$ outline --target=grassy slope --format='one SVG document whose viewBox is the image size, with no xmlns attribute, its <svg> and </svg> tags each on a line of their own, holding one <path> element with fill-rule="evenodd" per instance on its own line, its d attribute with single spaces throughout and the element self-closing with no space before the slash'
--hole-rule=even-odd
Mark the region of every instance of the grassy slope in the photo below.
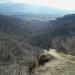
<svg viewBox="0 0 75 75">
<path fill-rule="evenodd" d="M 74 58 L 75 60 L 74 56 L 63 54 L 65 53 L 59 53 L 53 50 L 51 50 L 47 52 L 44 52 L 49 55 L 49 54 L 55 57 L 56 58 L 48 62 L 43 65 L 37 66 L 34 70 L 33 74 L 31 75 L 75 75 L 75 63 Z M 18 63 L 13 63 L 15 64 L 6 65 L 2 64 L 4 65 L 0 65 L 0 75 L 27 75 L 27 71 L 28 67 L 24 64 Z"/>
<path fill-rule="evenodd" d="M 74 62 L 75 57 L 70 55 L 67 55 L 63 53 L 59 53 L 53 50 L 49 50 L 51 51 L 45 52 L 52 55 L 56 58 L 52 60 L 46 63 L 46 64 L 35 68 L 34 73 L 33 75 L 75 75 L 75 60 Z"/>
</svg>

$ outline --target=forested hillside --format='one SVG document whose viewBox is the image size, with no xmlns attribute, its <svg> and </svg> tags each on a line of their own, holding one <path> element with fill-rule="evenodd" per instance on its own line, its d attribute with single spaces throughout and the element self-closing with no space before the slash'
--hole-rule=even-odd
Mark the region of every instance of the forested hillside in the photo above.
<svg viewBox="0 0 75 75">
<path fill-rule="evenodd" d="M 49 46 L 50 48 L 54 48 L 60 50 L 61 52 L 61 50 L 67 53 L 74 54 L 75 54 L 74 50 L 75 48 L 74 49 L 75 41 L 74 43 L 75 33 L 75 14 L 69 14 L 71 15 L 66 15 L 60 18 L 55 19 L 57 20 L 44 21 L 46 22 L 42 21 L 42 23 L 39 19 L 38 21 L 36 20 L 29 20 L 29 21 L 24 19 L 11 16 L 0 15 L 0 31 L 4 33 L 8 34 L 12 36 L 17 36 L 19 39 L 19 37 L 25 40 L 32 45 L 38 47 L 36 46 L 43 48 L 47 48 Z"/>
<path fill-rule="evenodd" d="M 28 19 L 20 17 L 12 16 L 2 15 L 1 13 L 0 18 L 0 68 L 0 74 L 5 75 L 5 74 L 9 75 L 24 75 L 28 73 L 32 73 L 32 75 L 44 74 L 44 73 L 48 75 L 49 75 L 49 72 L 53 74 L 50 75 L 59 75 L 59 73 L 63 73 L 66 75 L 67 71 L 70 72 L 72 71 L 71 75 L 73 72 L 75 74 L 73 70 L 75 69 L 74 66 L 72 69 L 72 65 L 73 67 L 75 63 L 75 56 L 72 56 L 68 54 L 70 54 L 75 55 L 75 14 L 72 14 L 66 15 L 62 17 L 58 18 L 55 20 L 48 20 L 48 21 L 29 19 L 29 16 Z M 47 47 L 52 48 L 57 51 L 52 52 L 54 53 L 53 54 L 49 54 L 51 53 L 50 51 L 47 55 L 45 54 L 40 56 L 41 53 L 43 49 L 47 49 Z M 39 65 L 40 63 L 44 63 L 43 62 L 45 62 L 45 65 L 40 66 Z M 65 63 L 66 65 L 66 67 L 62 67 Z M 71 67 L 71 70 L 67 68 L 70 67 Z M 62 52 L 66 53 L 66 54 L 62 54 Z M 61 55 L 63 56 L 58 56 L 58 54 Z M 52 71 L 49 71 L 51 68 L 52 69 Z M 54 66 L 56 68 L 53 68 L 53 64 Z M 49 66 L 48 68 L 47 66 L 48 64 Z M 47 71 L 45 70 L 49 69 L 48 71 Z M 43 68 L 45 69 L 42 70 L 42 68 Z M 47 52 L 47 50 L 44 51 Z M 55 62 L 57 61 L 58 63 Z M 32 18 L 34 18 L 33 16 Z M 67 53 L 68 55 L 66 55 Z M 40 61 L 42 60 L 42 62 Z M 51 67 L 50 69 L 50 65 Z M 43 72 L 41 71 L 45 71 Z M 46 73 L 48 72 L 48 74 Z M 59 67 L 61 68 L 58 68 Z M 63 70 L 64 69 L 66 70 Z M 61 69 L 61 72 L 60 71 Z M 12 74 L 11 73 L 12 71 Z"/>
<path fill-rule="evenodd" d="M 28 61 L 30 58 L 32 61 L 32 56 L 36 51 L 40 51 L 40 49 L 36 47 L 36 49 L 33 45 L 32 47 L 28 41 L 29 41 L 28 35 L 29 37 L 29 32 L 30 32 L 28 28 L 27 29 L 28 25 L 27 27 L 27 21 L 26 21 L 22 19 L 10 16 L 2 15 L 0 15 L 0 54 L 1 52 L 0 57 L 0 62 L 3 63 L 12 63 L 22 60 L 24 61 L 24 63 Z M 25 59 L 26 58 L 28 59 Z"/>
<path fill-rule="evenodd" d="M 61 18 L 57 18 L 56 20 L 52 21 L 50 21 L 50 27 L 51 25 L 50 29 L 50 33 L 51 39 L 50 44 L 51 42 L 51 47 L 57 49 L 61 50 L 65 50 L 66 53 L 75 54 L 75 46 L 74 48 L 75 42 L 75 14 L 71 14 L 69 15 L 65 15 L 65 16 Z"/>
</svg>

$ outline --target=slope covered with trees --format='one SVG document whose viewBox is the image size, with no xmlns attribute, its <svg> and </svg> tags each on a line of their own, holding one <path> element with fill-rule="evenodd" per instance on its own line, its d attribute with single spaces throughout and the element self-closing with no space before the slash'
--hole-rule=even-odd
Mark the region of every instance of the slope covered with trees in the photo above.
<svg viewBox="0 0 75 75">
<path fill-rule="evenodd" d="M 70 75 L 73 73 L 73 75 L 75 75 L 75 71 L 74 73 L 75 68 L 73 67 L 71 67 L 75 65 L 70 62 L 63 60 L 61 62 L 61 59 L 56 59 L 54 56 L 53 59 L 52 59 L 51 55 L 48 54 L 48 56 L 45 55 L 41 57 L 41 58 L 43 57 L 44 59 L 48 57 L 48 60 L 51 58 L 52 60 L 50 61 L 47 61 L 45 65 L 41 67 L 42 66 L 37 66 L 38 64 L 38 60 L 37 62 L 39 51 L 40 53 L 42 49 L 39 49 L 42 48 L 47 48 L 49 46 L 51 48 L 56 49 L 56 50 L 61 52 L 61 51 L 66 53 L 67 54 L 71 54 L 75 55 L 75 14 L 69 14 L 71 15 L 66 15 L 60 18 L 58 18 L 55 20 L 45 21 L 35 20 L 30 20 L 28 21 L 25 19 L 14 17 L 12 16 L 0 15 L 0 74 L 3 75 L 7 74 L 8 75 L 24 75 L 28 72 L 30 71 L 30 74 L 34 69 L 33 75 L 43 74 L 47 74 L 52 73 L 52 75 L 59 75 L 59 73 L 66 75 L 67 73 L 67 71 Z M 68 60 L 70 59 L 75 61 L 75 56 L 67 55 L 66 54 L 66 59 Z M 63 58 L 65 59 L 65 53 Z M 72 73 L 71 74 L 68 72 L 71 72 L 72 70 Z M 70 69 L 68 68 L 69 66 L 70 68 Z M 41 69 L 44 68 L 43 70 Z M 40 48 L 38 48 L 39 46 Z M 57 60 L 57 64 L 56 62 Z M 49 64 L 49 68 L 48 66 Z M 47 70 L 48 68 L 48 72 Z M 47 57 L 44 57 L 45 56 Z M 64 65 L 66 66 L 63 66 Z"/>
<path fill-rule="evenodd" d="M 53 22 L 52 24 L 50 20 L 50 25 L 53 27 L 50 27 L 50 31 L 51 41 L 50 40 L 52 48 L 55 48 L 60 50 L 64 50 L 66 53 L 75 54 L 75 46 L 74 48 L 75 42 L 75 14 L 71 14 L 69 15 L 64 16 L 61 18 L 57 18 L 57 19 L 53 21 Z"/>
<path fill-rule="evenodd" d="M 47 22 L 42 21 L 42 23 L 39 19 L 39 21 L 35 20 L 31 20 L 27 21 L 26 19 L 19 18 L 11 16 L 0 15 L 0 32 L 2 32 L 6 34 L 13 35 L 11 36 L 16 36 L 17 38 L 21 38 L 25 40 L 29 43 L 34 46 L 37 46 L 43 48 L 47 48 L 49 46 L 50 48 L 54 48 L 64 52 L 66 53 L 75 54 L 75 50 L 74 52 L 75 46 L 74 48 L 75 42 L 73 41 L 75 41 L 74 37 L 75 39 L 75 14 L 68 14 L 70 15 L 65 15 L 65 16 L 58 18 L 55 20 L 45 21 Z"/>
</svg>

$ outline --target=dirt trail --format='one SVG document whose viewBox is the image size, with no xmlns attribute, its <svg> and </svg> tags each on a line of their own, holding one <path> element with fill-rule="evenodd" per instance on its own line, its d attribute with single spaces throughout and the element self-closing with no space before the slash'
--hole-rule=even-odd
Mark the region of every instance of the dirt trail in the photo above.
<svg viewBox="0 0 75 75">
<path fill-rule="evenodd" d="M 48 53 L 59 59 L 69 62 L 73 64 L 75 64 L 75 61 L 73 61 L 69 59 L 62 57 L 58 52 L 57 54 L 56 50 L 52 49 L 48 51 Z"/>
</svg>

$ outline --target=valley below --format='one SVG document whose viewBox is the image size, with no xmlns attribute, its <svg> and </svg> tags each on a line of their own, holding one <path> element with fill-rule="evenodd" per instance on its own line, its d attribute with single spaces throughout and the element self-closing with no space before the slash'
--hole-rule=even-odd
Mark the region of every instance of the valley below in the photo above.
<svg viewBox="0 0 75 75">
<path fill-rule="evenodd" d="M 54 18 L 53 16 L 52 18 L 47 16 L 48 17 L 42 16 L 36 16 L 16 15 L 8 15 L 0 14 L 0 75 L 75 75 L 75 14 L 69 14 L 62 17 Z"/>
</svg>

